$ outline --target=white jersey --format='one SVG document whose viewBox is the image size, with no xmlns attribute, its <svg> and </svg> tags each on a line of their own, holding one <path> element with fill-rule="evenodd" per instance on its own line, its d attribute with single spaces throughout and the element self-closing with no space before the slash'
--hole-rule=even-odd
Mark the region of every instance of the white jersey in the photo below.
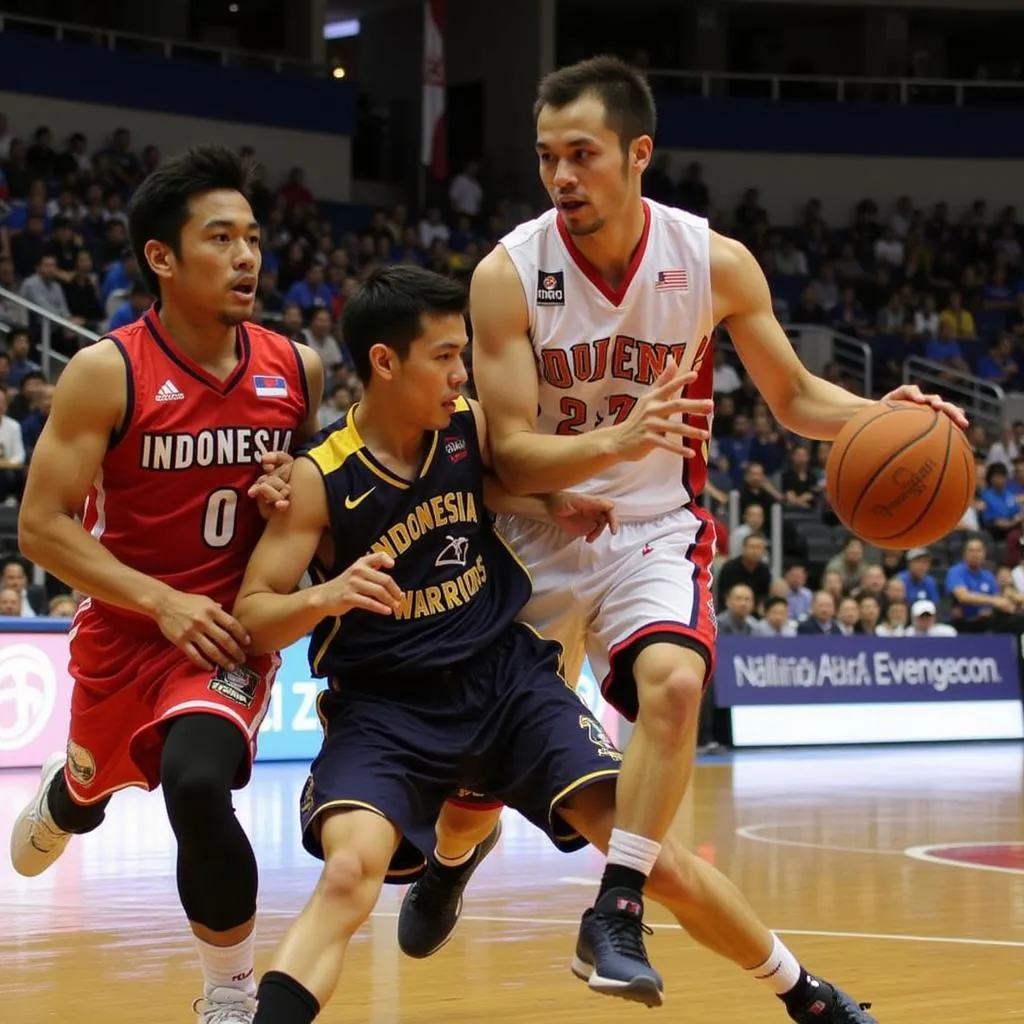
<svg viewBox="0 0 1024 1024">
<path fill-rule="evenodd" d="M 501 240 L 518 272 L 528 304 L 530 334 L 539 369 L 539 431 L 549 434 L 574 434 L 621 422 L 651 386 L 672 355 L 677 364 L 699 372 L 699 378 L 686 390 L 687 398 L 711 399 L 713 388 L 713 325 L 708 222 L 687 212 L 646 200 L 644 231 L 619 290 L 612 290 L 577 248 L 554 209 L 519 226 Z M 621 463 L 573 488 L 614 499 L 619 516 L 634 519 L 657 517 L 691 503 L 701 493 L 707 478 L 707 445 L 694 458 L 685 460 L 660 448 L 638 461 Z"/>
</svg>

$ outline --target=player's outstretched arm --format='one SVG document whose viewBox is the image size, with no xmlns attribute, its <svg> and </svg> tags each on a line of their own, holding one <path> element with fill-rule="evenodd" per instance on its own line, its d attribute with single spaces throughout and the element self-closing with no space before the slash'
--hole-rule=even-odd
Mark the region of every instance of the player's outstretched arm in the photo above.
<svg viewBox="0 0 1024 1024">
<path fill-rule="evenodd" d="M 776 419 L 786 428 L 809 439 L 833 440 L 846 422 L 871 403 L 870 399 L 857 396 L 811 373 L 800 360 L 774 313 L 769 286 L 763 272 L 753 255 L 738 241 L 711 233 L 711 278 L 715 320 L 725 324 L 738 354 Z M 951 417 L 962 428 L 967 422 L 962 410 L 944 401 L 941 396 L 924 394 L 915 386 L 906 386 L 886 396 L 927 404 Z"/>
<path fill-rule="evenodd" d="M 537 432 L 538 385 L 536 364 L 529 335 L 528 310 L 520 279 L 506 251 L 500 245 L 482 261 L 472 276 L 470 306 L 473 328 L 473 362 L 475 382 L 490 425 L 495 470 L 508 490 L 517 495 L 563 491 L 606 470 L 620 461 L 641 458 L 655 447 L 669 447 L 685 458 L 693 455 L 682 442 L 682 438 L 704 439 L 704 432 L 678 420 L 678 413 L 708 415 L 710 403 L 677 398 L 680 391 L 696 377 L 671 368 L 651 394 L 638 404 L 624 423 L 570 435 L 548 435 Z"/>
<path fill-rule="evenodd" d="M 335 579 L 301 590 L 295 590 L 330 526 L 326 492 L 320 472 L 308 458 L 298 458 L 292 467 L 290 499 L 287 508 L 271 517 L 250 561 L 233 612 L 252 637 L 251 648 L 255 654 L 278 650 L 308 635 L 323 618 L 342 615 L 357 608 L 389 615 L 400 604 L 401 590 L 383 570 L 394 566 L 388 555 L 376 554 L 365 556 Z"/>
</svg>

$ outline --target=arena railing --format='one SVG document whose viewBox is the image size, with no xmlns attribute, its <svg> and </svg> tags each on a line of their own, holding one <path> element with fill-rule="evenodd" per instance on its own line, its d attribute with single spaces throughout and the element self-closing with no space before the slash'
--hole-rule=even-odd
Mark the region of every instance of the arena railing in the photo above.
<svg viewBox="0 0 1024 1024">
<path fill-rule="evenodd" d="M 19 32 L 56 40 L 97 46 L 109 50 L 158 54 L 168 59 L 181 58 L 203 61 L 241 70 L 272 72 L 276 74 L 294 74 L 306 77 L 324 79 L 331 77 L 332 69 L 326 65 L 290 57 L 269 55 L 197 43 L 173 40 L 118 30 L 68 23 L 18 14 L 0 14 L 0 31 Z"/>
<path fill-rule="evenodd" d="M 101 336 L 26 299 L 16 293 L 0 287 L 0 296 L 9 301 L 22 307 L 39 320 L 39 345 L 43 372 L 49 381 L 55 381 L 54 367 L 58 365 L 61 370 L 70 358 L 53 349 L 52 340 L 54 327 L 61 328 L 74 334 L 90 343 L 97 341 Z"/>
<path fill-rule="evenodd" d="M 884 102 L 905 105 L 919 103 L 960 106 L 989 103 L 1012 103 L 1024 100 L 1024 81 L 1006 80 L 838 76 L 830 75 L 764 74 L 674 69 L 650 69 L 647 74 L 653 85 L 666 91 L 709 98 L 758 98 L 779 101 L 812 99 L 819 102 Z M 16 14 L 1 14 L 0 31 L 22 31 L 55 39 L 90 44 L 113 50 L 150 51 L 168 58 L 183 57 L 203 60 L 229 67 L 328 79 L 333 70 L 325 64 L 282 56 L 276 56 L 97 27 Z"/>
<path fill-rule="evenodd" d="M 821 374 L 829 362 L 837 363 L 845 376 L 850 379 L 854 392 L 867 396 L 874 396 L 874 361 L 872 349 L 869 344 L 823 325 L 786 322 L 782 325 L 802 362 L 814 373 Z M 726 328 L 721 328 L 716 338 L 716 344 L 720 344 L 735 356 L 735 350 Z"/>
<path fill-rule="evenodd" d="M 1006 393 L 1002 387 L 977 376 L 953 370 L 941 363 L 917 356 L 909 356 L 903 364 L 903 382 L 920 385 L 923 389 L 937 391 L 963 407 L 970 421 L 984 424 L 988 429 L 998 432 L 1003 424 Z"/>
<path fill-rule="evenodd" d="M 968 106 L 992 104 L 1003 105 L 1024 101 L 1024 80 L 1010 80 L 835 76 L 831 75 L 764 74 L 668 69 L 654 69 L 646 72 L 652 84 L 659 91 L 704 98 L 765 99 L 777 102 L 794 101 L 877 103 Z"/>
</svg>

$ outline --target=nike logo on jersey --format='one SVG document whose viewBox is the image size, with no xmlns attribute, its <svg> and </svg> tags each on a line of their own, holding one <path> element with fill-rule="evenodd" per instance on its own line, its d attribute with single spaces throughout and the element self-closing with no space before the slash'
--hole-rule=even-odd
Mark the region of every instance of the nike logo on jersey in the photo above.
<svg viewBox="0 0 1024 1024">
<path fill-rule="evenodd" d="M 183 400 L 185 396 L 169 378 L 161 386 L 158 390 L 155 397 L 157 402 L 162 402 Z"/>
<path fill-rule="evenodd" d="M 359 506 L 362 502 L 372 494 L 376 487 L 371 487 L 368 491 L 358 497 L 353 499 L 350 495 L 346 497 L 344 503 L 346 509 L 352 510 Z"/>
</svg>

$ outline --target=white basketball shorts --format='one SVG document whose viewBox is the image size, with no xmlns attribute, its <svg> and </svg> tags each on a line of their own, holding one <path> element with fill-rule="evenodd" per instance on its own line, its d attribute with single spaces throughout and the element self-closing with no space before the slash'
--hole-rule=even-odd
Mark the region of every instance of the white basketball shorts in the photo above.
<svg viewBox="0 0 1024 1024">
<path fill-rule="evenodd" d="M 715 556 L 715 528 L 708 513 L 697 506 L 687 506 L 655 519 L 622 522 L 616 536 L 606 531 L 592 544 L 569 536 L 556 527 L 509 515 L 498 516 L 497 527 L 532 575 L 533 595 L 520 617 L 548 639 L 560 642 L 564 650 L 566 680 L 574 686 L 586 657 L 608 703 L 633 722 L 639 706 L 631 667 L 642 643 L 665 638 L 696 648 L 705 658 L 708 680 L 713 670 L 717 628 L 712 591 L 711 565 Z"/>
</svg>

